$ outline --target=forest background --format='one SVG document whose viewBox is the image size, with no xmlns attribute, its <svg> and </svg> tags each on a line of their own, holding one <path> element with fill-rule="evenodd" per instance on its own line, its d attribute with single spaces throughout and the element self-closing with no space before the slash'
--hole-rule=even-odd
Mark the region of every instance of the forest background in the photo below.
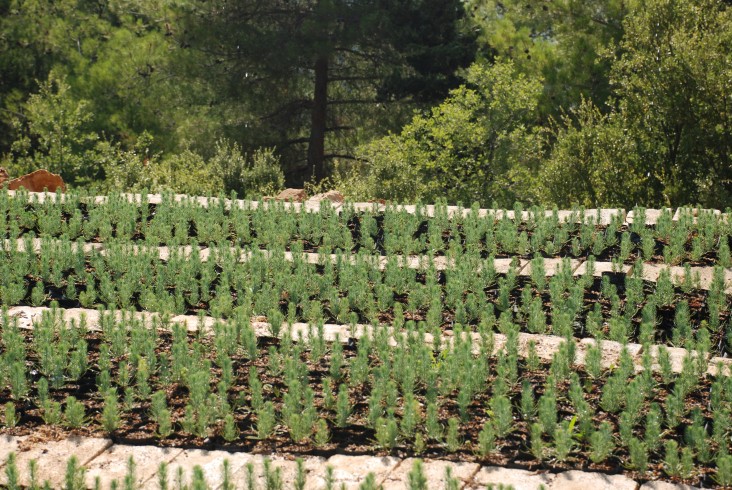
<svg viewBox="0 0 732 490">
<path fill-rule="evenodd" d="M 16 176 L 42 167 L 61 174 L 69 185 L 97 190 L 170 190 L 193 194 L 225 193 L 247 198 L 272 193 L 286 185 L 315 189 L 337 188 L 354 200 L 378 199 L 511 206 L 514 201 L 557 206 L 669 206 L 696 204 L 723 209 L 732 205 L 732 0 L 0 0 L 0 164 Z"/>
</svg>

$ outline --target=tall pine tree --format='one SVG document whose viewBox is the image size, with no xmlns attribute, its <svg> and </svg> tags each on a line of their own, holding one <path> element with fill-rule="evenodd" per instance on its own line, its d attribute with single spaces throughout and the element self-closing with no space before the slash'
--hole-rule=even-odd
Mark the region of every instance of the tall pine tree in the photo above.
<svg viewBox="0 0 732 490">
<path fill-rule="evenodd" d="M 475 52 L 475 36 L 465 30 L 463 3 L 459 0 L 415 0 L 394 2 L 390 0 L 221 0 L 206 2 L 200 0 L 191 4 L 180 39 L 181 46 L 200 50 L 201 76 L 218 78 L 221 95 L 211 104 L 239 104 L 240 116 L 232 120 L 230 135 L 246 146 L 275 145 L 283 156 L 291 183 L 301 183 L 310 178 L 321 179 L 328 175 L 328 161 L 334 158 L 351 158 L 350 149 L 359 132 L 367 131 L 360 122 L 364 116 L 378 114 L 380 105 L 397 101 L 431 103 L 442 99 L 457 82 L 456 71 L 472 62 Z"/>
</svg>

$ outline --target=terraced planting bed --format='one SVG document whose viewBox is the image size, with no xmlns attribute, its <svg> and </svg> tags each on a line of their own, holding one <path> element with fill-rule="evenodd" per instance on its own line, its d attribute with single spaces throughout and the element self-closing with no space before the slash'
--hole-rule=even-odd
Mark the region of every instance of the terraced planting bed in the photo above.
<svg viewBox="0 0 732 490">
<path fill-rule="evenodd" d="M 1 327 L 0 392 L 5 486 L 32 486 L 47 478 L 54 487 L 107 486 L 115 479 L 126 488 L 176 487 L 177 469 L 192 487 L 256 488 L 358 488 L 474 488 L 503 483 L 522 488 L 604 485 L 608 488 L 662 488 L 662 483 L 712 487 L 732 484 L 732 405 L 730 297 L 732 293 L 731 215 L 709 210 L 550 210 L 538 209 L 488 210 L 441 206 L 256 202 L 164 196 L 0 193 L 0 277 Z M 32 479 L 28 463 L 38 458 Z"/>
</svg>

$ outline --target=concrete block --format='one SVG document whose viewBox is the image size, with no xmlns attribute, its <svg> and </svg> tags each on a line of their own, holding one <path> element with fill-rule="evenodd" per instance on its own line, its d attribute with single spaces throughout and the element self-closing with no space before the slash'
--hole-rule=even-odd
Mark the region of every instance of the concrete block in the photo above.
<svg viewBox="0 0 732 490">
<path fill-rule="evenodd" d="M 201 468 L 209 489 L 218 489 L 223 483 L 223 471 L 224 459 L 229 461 L 229 476 L 233 482 L 234 475 L 242 469 L 248 462 L 256 462 L 260 457 L 246 453 L 240 452 L 210 451 L 197 449 L 183 450 L 169 463 L 167 473 L 168 481 L 172 489 L 172 483 L 176 481 L 176 476 L 181 469 L 184 476 L 183 483 L 188 485 L 192 483 L 193 469 L 196 465 Z M 147 480 L 142 488 L 146 490 L 156 490 L 160 487 L 157 472 L 153 477 Z"/>
<path fill-rule="evenodd" d="M 8 455 L 12 452 L 17 456 L 24 444 L 23 444 L 27 437 L 21 436 L 2 435 L 0 438 L 0 467 L 4 467 L 6 463 Z M 24 468 L 19 468 L 20 472 L 24 470 Z"/>
<path fill-rule="evenodd" d="M 105 451 L 94 458 L 86 465 L 87 469 L 86 477 L 87 485 L 91 488 L 96 477 L 99 477 L 102 488 L 109 488 L 113 479 L 121 483 L 128 472 L 128 461 L 131 456 L 135 464 L 135 481 L 138 486 L 142 486 L 149 480 L 157 477 L 158 468 L 162 462 L 169 463 L 184 451 L 179 448 L 161 448 L 153 446 L 135 446 L 113 445 Z M 173 481 L 172 474 L 168 473 L 169 481 Z"/>
<path fill-rule="evenodd" d="M 452 477 L 458 479 L 461 486 L 470 481 L 472 477 L 479 469 L 479 465 L 475 463 L 457 462 L 457 463 L 440 460 L 428 460 L 423 460 L 423 471 L 428 483 L 428 488 L 435 489 L 445 488 L 446 479 L 445 478 L 447 468 L 450 468 L 452 472 Z M 408 488 L 408 476 L 411 471 L 416 460 L 415 458 L 407 458 L 400 465 L 387 475 L 383 483 L 384 490 L 402 490 Z"/>
<path fill-rule="evenodd" d="M 514 490 L 537 490 L 542 486 L 547 487 L 554 479 L 554 475 L 550 473 L 541 473 L 518 469 L 511 469 L 491 466 L 481 468 L 476 474 L 466 488 L 472 489 L 483 488 L 490 484 L 496 486 L 500 484 L 513 486 Z"/>
<path fill-rule="evenodd" d="M 622 475 L 608 475 L 599 473 L 576 471 L 569 471 L 557 474 L 553 481 L 548 485 L 547 490 L 585 490 L 589 488 L 593 490 L 636 490 L 637 484 L 634 480 Z"/>
<path fill-rule="evenodd" d="M 690 486 L 690 485 L 670 483 L 671 482 L 657 481 L 650 481 L 642 485 L 639 490 L 698 490 L 699 487 Z"/>
<path fill-rule="evenodd" d="M 74 455 L 77 459 L 81 467 L 111 446 L 112 442 L 107 439 L 79 437 L 70 437 L 65 440 L 45 442 L 34 442 L 29 449 L 18 453 L 16 459 L 16 465 L 19 471 L 21 485 L 26 486 L 30 485 L 29 465 L 31 460 L 36 460 L 37 466 L 37 477 L 39 484 L 48 480 L 52 488 L 61 488 L 63 483 L 68 461 Z M 4 485 L 8 482 L 6 475 L 3 471 L 0 475 L 0 484 Z M 31 442 L 29 438 L 26 442 Z"/>
<path fill-rule="evenodd" d="M 369 473 L 374 473 L 377 483 L 383 482 L 387 476 L 402 460 L 392 457 L 362 456 L 356 456 L 334 455 L 322 464 L 323 472 L 314 474 L 312 479 L 308 480 L 308 488 L 317 489 L 321 489 L 325 486 L 326 478 L 325 468 L 330 465 L 333 469 L 333 474 L 334 488 L 340 488 L 343 484 L 347 490 L 356 490 Z"/>
</svg>

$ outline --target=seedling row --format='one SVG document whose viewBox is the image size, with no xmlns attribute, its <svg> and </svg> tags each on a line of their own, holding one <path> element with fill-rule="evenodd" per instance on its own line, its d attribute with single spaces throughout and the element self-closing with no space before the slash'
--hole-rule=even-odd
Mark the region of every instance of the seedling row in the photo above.
<svg viewBox="0 0 732 490">
<path fill-rule="evenodd" d="M 580 338 L 590 337 L 643 344 L 659 343 L 678 347 L 699 348 L 718 356 L 731 352 L 729 296 L 725 294 L 724 268 L 716 267 L 709 291 L 696 288 L 692 278 L 676 287 L 665 269 L 654 284 L 643 280 L 643 263 L 638 260 L 631 275 L 609 273 L 595 278 L 592 259 L 585 264 L 585 274 L 576 276 L 570 259 L 565 259 L 554 276 L 546 277 L 542 257 L 531 259 L 529 276 L 518 275 L 518 261 L 513 261 L 505 274 L 496 272 L 493 259 L 462 258 L 450 269 L 438 271 L 429 259 L 418 270 L 401 265 L 398 256 L 390 256 L 382 268 L 371 256 L 356 255 L 344 260 L 324 260 L 322 264 L 311 264 L 295 252 L 288 261 L 282 252 L 255 252 L 245 261 L 239 261 L 240 251 L 229 248 L 214 249 L 208 259 L 203 261 L 194 247 L 189 256 L 173 251 L 167 261 L 161 260 L 156 249 L 131 252 L 129 246 L 109 246 L 104 253 L 94 250 L 86 251 L 67 240 L 46 241 L 38 255 L 29 245 L 25 251 L 7 250 L 0 264 L 0 300 L 4 306 L 47 306 L 54 300 L 64 307 L 94 308 L 100 305 L 112 308 L 195 315 L 201 312 L 217 317 L 264 316 L 275 326 L 285 322 L 387 324 L 399 329 L 408 321 L 423 323 L 426 330 L 437 335 L 458 325 L 474 330 L 492 330 L 505 333 L 508 324 L 517 324 L 520 331 Z"/>
<path fill-rule="evenodd" d="M 252 248 L 300 249 L 311 252 L 343 253 L 448 255 L 452 257 L 467 255 L 506 257 L 586 257 L 593 254 L 598 260 L 632 263 L 638 259 L 653 263 L 732 266 L 730 255 L 731 216 L 704 211 L 695 216 L 691 209 L 684 211 L 676 221 L 670 209 L 663 210 L 654 226 L 645 225 L 645 208 L 635 208 L 633 222 L 627 225 L 619 213 L 602 223 L 600 217 L 577 209 L 567 216 L 536 207 L 526 211 L 517 203 L 513 213 L 485 214 L 476 208 L 465 214 L 448 214 L 446 206 L 435 206 L 433 216 L 428 216 L 423 206 L 417 206 L 414 213 L 398 207 L 357 211 L 351 204 L 343 204 L 337 211 L 325 200 L 317 212 L 301 212 L 284 203 L 270 202 L 265 206 L 226 206 L 224 199 L 204 207 L 196 201 L 177 201 L 168 195 L 160 204 L 137 203 L 122 195 L 111 195 L 104 202 L 76 193 L 65 194 L 63 199 L 36 201 L 16 196 L 0 190 L 0 237 L 13 239 L 26 236 L 53 237 L 99 242 L 138 242 L 154 245 L 225 245 Z"/>
<path fill-rule="evenodd" d="M 390 341 L 391 332 L 382 327 L 352 343 L 328 342 L 317 324 L 305 342 L 293 342 L 285 331 L 282 339 L 256 337 L 248 321 L 237 319 L 215 323 L 212 335 L 189 334 L 185 327 L 151 328 L 130 317 L 115 321 L 113 314 L 101 315 L 101 331 L 88 331 L 83 323 L 62 321 L 60 310 L 51 310 L 29 331 L 18 328 L 17 321 L 3 315 L 0 395 L 4 432 L 21 436 L 46 425 L 78 434 L 112 436 L 116 441 L 265 452 L 274 450 L 299 454 L 370 453 L 425 457 L 558 470 L 570 468 L 609 472 L 625 472 L 637 480 L 661 478 L 696 484 L 732 484 L 732 456 L 728 455 L 732 425 L 732 378 L 706 376 L 707 364 L 703 356 L 687 357 L 681 374 L 674 373 L 662 349 L 659 355 L 660 373 L 653 374 L 651 353 L 643 354 L 643 371 L 637 372 L 626 350 L 613 370 L 601 367 L 599 346 L 588 349 L 583 367 L 574 364 L 574 343 L 564 343 L 550 363 L 543 363 L 532 349 L 524 360 L 518 356 L 518 325 L 508 325 L 506 347 L 493 357 L 493 332 L 485 329 L 475 341 L 457 331 L 451 343 L 442 343 L 437 350 L 424 339 L 425 331 L 411 321 Z"/>
</svg>

